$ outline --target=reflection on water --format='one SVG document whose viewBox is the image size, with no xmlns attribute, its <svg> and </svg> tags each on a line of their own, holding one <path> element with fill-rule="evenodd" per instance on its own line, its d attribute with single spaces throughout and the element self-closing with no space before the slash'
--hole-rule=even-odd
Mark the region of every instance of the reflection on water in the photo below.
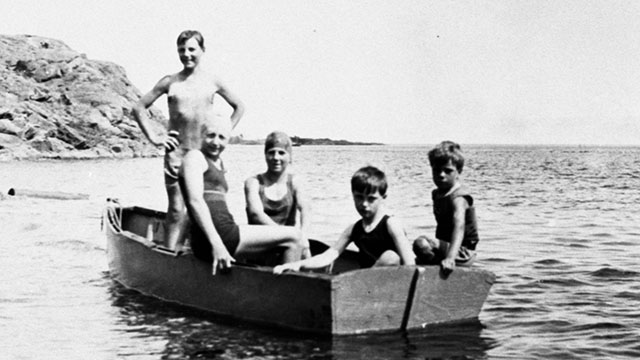
<svg viewBox="0 0 640 360">
<path fill-rule="evenodd" d="M 416 359 L 485 358 L 487 350 L 494 346 L 496 342 L 481 335 L 483 326 L 477 321 L 456 325 L 437 326 L 417 332 L 347 336 L 311 336 L 283 330 L 276 330 L 246 323 L 237 324 L 233 320 L 156 299 L 126 288 L 114 281 L 109 287 L 112 305 L 119 310 L 118 321 L 130 336 L 144 338 L 146 342 L 165 342 L 164 349 L 157 353 L 164 359 L 196 359 L 200 358 L 223 359 L 369 359 Z M 134 356 L 140 349 L 133 349 L 133 353 L 119 353 L 123 357 Z"/>
</svg>

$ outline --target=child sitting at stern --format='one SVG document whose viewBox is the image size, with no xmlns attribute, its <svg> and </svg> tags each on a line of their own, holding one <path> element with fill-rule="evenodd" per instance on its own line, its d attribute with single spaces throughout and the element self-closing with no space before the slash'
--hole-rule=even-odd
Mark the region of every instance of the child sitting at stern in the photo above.
<svg viewBox="0 0 640 360">
<path fill-rule="evenodd" d="M 422 235 L 413 242 L 413 249 L 417 257 L 416 262 L 423 265 L 432 264 L 440 264 L 444 273 L 449 273 L 454 270 L 456 265 L 469 265 L 474 261 L 476 244 L 479 240 L 473 199 L 466 189 L 459 180 L 464 164 L 464 157 L 458 144 L 450 141 L 443 141 L 428 153 L 429 160 L 432 170 L 432 177 L 437 189 L 432 190 L 433 209 L 437 224 L 435 238 Z"/>
</svg>

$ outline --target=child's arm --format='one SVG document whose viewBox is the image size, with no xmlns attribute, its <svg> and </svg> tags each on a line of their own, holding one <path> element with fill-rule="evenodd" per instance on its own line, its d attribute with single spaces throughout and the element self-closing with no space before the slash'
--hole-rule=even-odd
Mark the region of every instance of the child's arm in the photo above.
<svg viewBox="0 0 640 360">
<path fill-rule="evenodd" d="M 273 271 L 276 274 L 280 274 L 288 270 L 296 271 L 322 268 L 329 265 L 339 257 L 349 243 L 350 241 L 350 235 L 354 225 L 350 225 L 340 236 L 336 244 L 322 253 L 307 259 L 284 264 L 276 266 Z"/>
<path fill-rule="evenodd" d="M 387 227 L 389 234 L 393 240 L 403 265 L 415 265 L 415 256 L 410 246 L 405 232 L 400 220 L 394 217 L 389 217 L 387 221 Z"/>
<path fill-rule="evenodd" d="M 158 146 L 164 145 L 167 151 L 171 151 L 178 147 L 178 142 L 177 137 L 169 136 L 164 139 L 158 139 L 151 131 L 148 124 L 149 120 L 146 111 L 159 97 L 167 93 L 172 80 L 172 77 L 168 75 L 164 77 L 154 86 L 152 90 L 142 96 L 132 109 L 132 115 L 138 124 L 142 132 L 153 145 Z"/>
<path fill-rule="evenodd" d="M 245 111 L 245 107 L 243 102 L 224 84 L 219 80 L 221 79 L 216 79 L 217 93 L 233 108 L 233 112 L 230 117 L 233 130 L 237 126 Z"/>
<path fill-rule="evenodd" d="M 453 230 L 448 251 L 444 260 L 442 260 L 441 265 L 444 272 L 452 272 L 455 268 L 455 259 L 461 246 L 464 235 L 465 227 L 466 212 L 469 206 L 468 202 L 465 198 L 460 196 L 455 198 L 453 201 Z"/>
<path fill-rule="evenodd" d="M 300 229 L 302 234 L 303 242 L 306 248 L 303 253 L 303 257 L 310 257 L 310 254 L 308 238 L 309 230 L 311 222 L 311 217 L 312 211 L 310 202 L 306 194 L 307 194 L 297 177 L 293 175 L 292 183 L 294 194 L 296 200 L 297 208 L 300 213 Z"/>
<path fill-rule="evenodd" d="M 264 211 L 264 206 L 259 194 L 259 183 L 256 177 L 252 176 L 245 181 L 245 186 L 244 188 L 245 192 L 246 208 L 249 219 L 254 223 L 265 225 L 279 225 L 269 217 Z"/>
<path fill-rule="evenodd" d="M 231 267 L 231 265 L 235 260 L 228 251 L 216 229 L 212 221 L 209 209 L 203 197 L 204 189 L 203 173 L 207 170 L 207 163 L 202 153 L 197 150 L 191 150 L 185 156 L 180 171 L 184 179 L 185 185 L 184 197 L 186 206 L 188 207 L 192 215 L 191 220 L 201 228 L 210 244 L 211 244 L 213 261 L 212 266 L 212 274 L 215 275 L 218 268 L 222 269 Z"/>
</svg>

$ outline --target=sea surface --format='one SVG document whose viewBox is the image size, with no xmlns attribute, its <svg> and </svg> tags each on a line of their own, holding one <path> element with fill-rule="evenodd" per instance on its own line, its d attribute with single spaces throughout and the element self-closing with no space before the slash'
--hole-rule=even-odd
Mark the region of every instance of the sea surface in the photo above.
<svg viewBox="0 0 640 360">
<path fill-rule="evenodd" d="M 118 160 L 20 162 L 0 163 L 0 189 L 4 195 L 9 188 L 88 194 L 88 199 L 64 200 L 22 196 L 2 196 L 0 204 L 0 359 L 498 359 L 617 359 L 640 358 L 640 147 L 462 146 L 468 160 L 461 177 L 475 196 L 481 239 L 477 267 L 495 272 L 497 278 L 477 322 L 463 325 L 438 327 L 415 333 L 331 338 L 320 338 L 233 322 L 138 294 L 115 283 L 109 275 L 104 234 L 101 229 L 101 213 L 107 198 L 118 198 L 123 205 L 137 205 L 162 210 L 166 207 L 161 158 Z M 331 243 L 357 216 L 350 197 L 349 178 L 359 167 L 369 164 L 383 168 L 389 179 L 388 209 L 402 220 L 410 239 L 435 230 L 430 197 L 432 186 L 426 146 L 306 146 L 294 148 L 292 171 L 300 176 L 313 203 L 314 221 L 311 236 Z M 243 179 L 265 169 L 261 146 L 230 146 L 223 156 L 228 170 L 230 208 L 239 223 L 246 222 L 242 185 Z"/>
</svg>

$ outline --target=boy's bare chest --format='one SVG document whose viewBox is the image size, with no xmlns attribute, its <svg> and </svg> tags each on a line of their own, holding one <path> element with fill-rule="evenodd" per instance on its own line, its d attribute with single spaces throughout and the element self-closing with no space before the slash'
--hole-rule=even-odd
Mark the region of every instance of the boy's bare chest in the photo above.
<svg viewBox="0 0 640 360">
<path fill-rule="evenodd" d="M 176 82 L 170 85 L 168 93 L 168 100 L 170 104 L 192 103 L 202 103 L 206 104 L 208 103 L 212 104 L 217 88 L 209 83 L 198 81 L 182 81 Z"/>
</svg>

